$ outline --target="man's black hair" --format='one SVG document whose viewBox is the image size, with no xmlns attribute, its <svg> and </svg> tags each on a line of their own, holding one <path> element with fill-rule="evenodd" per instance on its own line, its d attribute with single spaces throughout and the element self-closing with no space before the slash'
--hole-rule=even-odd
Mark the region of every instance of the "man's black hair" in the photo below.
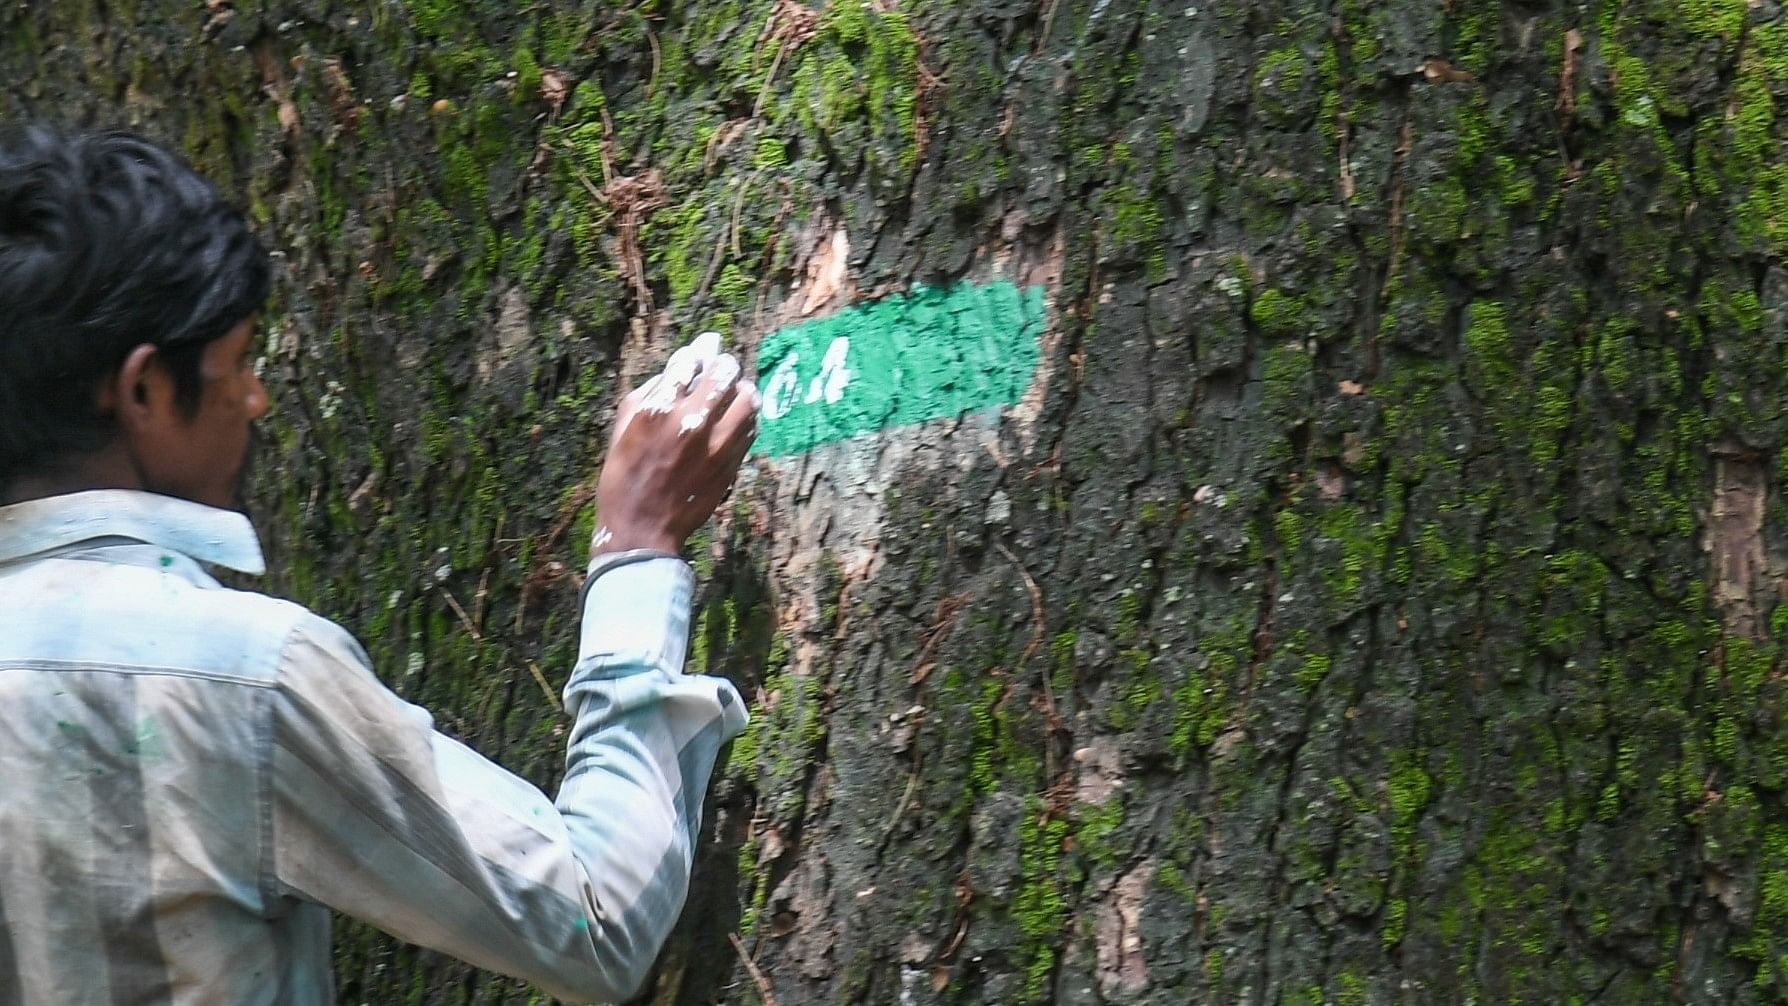
<svg viewBox="0 0 1788 1006">
<path fill-rule="evenodd" d="M 107 445 L 115 435 L 113 416 L 99 412 L 95 400 L 98 387 L 138 345 L 153 345 L 172 374 L 181 406 L 195 412 L 202 392 L 200 364 L 205 347 L 260 310 L 270 288 L 270 258 L 241 215 L 186 162 L 144 137 L 123 131 L 70 131 L 39 125 L 0 134 L 0 489 L 21 476 L 44 473 Z"/>
</svg>

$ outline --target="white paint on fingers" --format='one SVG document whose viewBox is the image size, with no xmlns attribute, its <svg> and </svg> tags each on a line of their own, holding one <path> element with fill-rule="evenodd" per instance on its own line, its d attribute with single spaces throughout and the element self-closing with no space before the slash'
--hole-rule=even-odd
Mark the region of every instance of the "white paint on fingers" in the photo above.
<svg viewBox="0 0 1788 1006">
<path fill-rule="evenodd" d="M 640 404 L 640 410 L 654 414 L 662 415 L 672 410 L 681 396 L 683 390 L 675 381 L 671 380 L 668 372 L 657 376 L 643 386 L 648 389 Z"/>
<path fill-rule="evenodd" d="M 689 389 L 708 367 L 712 366 L 721 355 L 719 333 L 710 331 L 701 333 L 691 343 L 676 350 L 667 362 L 664 372 L 665 379 L 681 393 Z"/>
<path fill-rule="evenodd" d="M 742 369 L 736 357 L 731 354 L 721 354 L 711 364 L 709 372 L 710 387 L 707 396 L 708 402 L 713 403 L 726 394 L 738 380 Z"/>
<path fill-rule="evenodd" d="M 720 333 L 713 331 L 706 331 L 699 334 L 689 347 L 703 360 L 712 360 L 722 355 Z"/>
<path fill-rule="evenodd" d="M 663 375 L 665 382 L 673 386 L 680 392 L 684 390 L 696 380 L 701 370 L 703 361 L 697 354 L 692 346 L 687 346 L 675 351 L 667 362 Z"/>
</svg>

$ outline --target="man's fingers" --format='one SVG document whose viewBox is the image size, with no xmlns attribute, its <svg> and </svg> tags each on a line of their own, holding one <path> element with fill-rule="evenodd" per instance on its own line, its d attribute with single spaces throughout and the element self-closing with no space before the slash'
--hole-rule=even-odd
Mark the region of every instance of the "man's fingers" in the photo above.
<svg viewBox="0 0 1788 1006">
<path fill-rule="evenodd" d="M 667 362 L 664 373 L 665 378 L 677 387 L 679 391 L 688 389 L 721 354 L 720 347 L 721 343 L 719 334 L 715 332 L 704 332 L 689 344 L 676 350 Z"/>
<path fill-rule="evenodd" d="M 662 372 L 650 379 L 628 396 L 618 414 L 617 431 L 624 428 L 635 412 L 642 411 L 652 414 L 666 414 L 678 408 L 684 395 L 694 388 L 700 375 L 716 365 L 718 357 L 726 355 L 719 352 L 720 338 L 716 332 L 704 332 L 689 344 L 680 348 L 673 353 Z M 736 375 L 737 360 L 731 363 Z"/>
<path fill-rule="evenodd" d="M 705 376 L 697 386 L 691 389 L 686 408 L 692 410 L 692 415 L 700 415 L 703 428 L 711 428 L 730 407 L 738 394 L 740 366 L 732 354 L 723 354 L 709 362 Z"/>
<path fill-rule="evenodd" d="M 614 426 L 610 437 L 611 443 L 618 442 L 621 435 L 638 412 L 647 398 L 653 393 L 660 379 L 660 375 L 655 375 L 624 396 L 617 406 Z"/>
<path fill-rule="evenodd" d="M 761 407 L 761 398 L 755 386 L 750 382 L 742 381 L 735 384 L 735 392 L 723 414 L 717 418 L 711 446 L 719 456 L 736 467 L 756 437 L 758 413 Z"/>
<path fill-rule="evenodd" d="M 706 401 L 717 403 L 723 394 L 728 394 L 734 390 L 741 372 L 741 365 L 735 356 L 729 353 L 722 353 L 712 359 L 706 371 Z"/>
<path fill-rule="evenodd" d="M 719 459 L 724 471 L 729 472 L 729 493 L 731 483 L 737 480 L 737 474 L 757 436 L 756 408 L 752 407 L 741 417 L 730 410 L 721 431 L 726 435 Z M 735 408 L 747 400 L 748 395 L 740 395 L 735 404 Z"/>
<path fill-rule="evenodd" d="M 707 361 L 704 374 L 676 404 L 679 414 L 677 426 L 679 438 L 699 433 L 703 443 L 710 438 L 712 429 L 730 407 L 738 393 L 740 365 L 731 354 L 721 354 Z"/>
<path fill-rule="evenodd" d="M 699 375 L 702 361 L 693 351 L 691 347 L 686 346 L 676 351 L 667 362 L 662 376 L 664 381 L 681 391 L 692 385 Z"/>
<path fill-rule="evenodd" d="M 623 397 L 620 407 L 621 411 L 636 411 L 644 400 L 652 394 L 662 381 L 662 375 L 653 375 Z"/>
<path fill-rule="evenodd" d="M 680 437 L 699 435 L 698 444 L 710 444 L 713 429 L 731 406 L 738 393 L 737 381 L 719 381 L 713 374 L 706 378 L 683 399 L 678 427 Z M 711 447 L 699 447 L 697 449 L 712 453 Z"/>
<path fill-rule="evenodd" d="M 669 379 L 668 373 L 660 373 L 648 379 L 625 396 L 617 407 L 614 437 L 618 439 L 620 434 L 641 411 L 651 415 L 664 415 L 674 410 L 687 389 Z"/>
</svg>

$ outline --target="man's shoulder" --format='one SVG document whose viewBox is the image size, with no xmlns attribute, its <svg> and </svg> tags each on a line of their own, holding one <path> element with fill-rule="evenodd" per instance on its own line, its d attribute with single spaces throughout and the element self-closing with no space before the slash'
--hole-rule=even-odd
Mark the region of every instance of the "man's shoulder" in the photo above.
<svg viewBox="0 0 1788 1006">
<path fill-rule="evenodd" d="M 281 656 L 295 635 L 327 635 L 341 630 L 299 604 L 255 591 L 193 582 L 137 566 L 93 562 L 51 560 L 0 578 L 0 664 L 42 663 L 188 675 L 268 685 L 277 681 Z"/>
</svg>

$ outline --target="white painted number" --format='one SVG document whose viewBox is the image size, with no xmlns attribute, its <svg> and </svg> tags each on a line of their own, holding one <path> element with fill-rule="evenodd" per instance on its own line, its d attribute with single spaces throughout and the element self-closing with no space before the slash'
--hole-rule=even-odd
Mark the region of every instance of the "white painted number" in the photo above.
<svg viewBox="0 0 1788 1006">
<path fill-rule="evenodd" d="M 762 413 L 767 420 L 777 420 L 785 416 L 794 405 L 799 382 L 795 368 L 799 358 L 798 352 L 790 352 L 778 365 L 772 373 L 763 391 Z"/>
<path fill-rule="evenodd" d="M 841 336 L 833 339 L 822 360 L 819 373 L 809 384 L 805 396 L 800 395 L 800 381 L 797 371 L 799 352 L 791 352 L 778 363 L 764 385 L 762 413 L 765 420 L 774 421 L 785 417 L 798 404 L 837 404 L 855 375 L 846 365 L 849 349 L 849 338 Z"/>
<path fill-rule="evenodd" d="M 809 404 L 816 403 L 823 399 L 828 405 L 837 403 L 854 375 L 845 366 L 850 340 L 846 337 L 841 336 L 834 339 L 829 346 L 823 359 L 820 373 L 811 382 L 805 402 Z"/>
</svg>

